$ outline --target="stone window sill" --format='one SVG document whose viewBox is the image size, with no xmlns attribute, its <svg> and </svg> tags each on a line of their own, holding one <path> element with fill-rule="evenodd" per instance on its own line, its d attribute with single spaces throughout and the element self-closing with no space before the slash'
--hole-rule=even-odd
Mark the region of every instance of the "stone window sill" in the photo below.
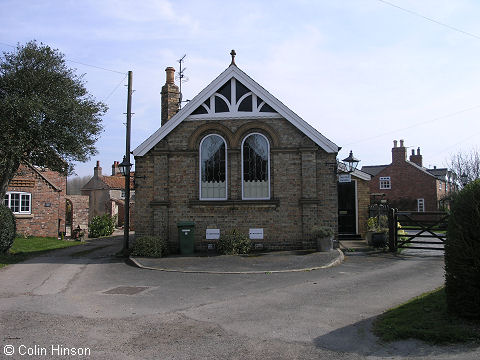
<svg viewBox="0 0 480 360">
<path fill-rule="evenodd" d="M 270 208 L 277 208 L 280 204 L 279 199 L 265 200 L 220 200 L 216 201 L 206 200 L 199 200 L 195 199 L 189 201 L 189 207 L 229 207 L 233 208 L 242 207 Z"/>
<path fill-rule="evenodd" d="M 23 219 L 34 218 L 34 215 L 32 214 L 14 214 L 15 218 Z"/>
</svg>

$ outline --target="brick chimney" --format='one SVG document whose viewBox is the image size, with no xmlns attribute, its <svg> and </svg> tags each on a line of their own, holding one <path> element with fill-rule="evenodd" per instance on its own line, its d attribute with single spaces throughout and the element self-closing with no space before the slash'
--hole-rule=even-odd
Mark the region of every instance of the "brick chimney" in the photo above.
<svg viewBox="0 0 480 360">
<path fill-rule="evenodd" d="M 166 73 L 166 84 L 162 87 L 161 96 L 161 124 L 162 126 L 173 116 L 178 112 L 179 108 L 180 94 L 178 86 L 175 85 L 174 81 L 174 77 L 175 69 L 172 67 L 168 67 L 165 69 Z"/>
<path fill-rule="evenodd" d="M 412 153 L 410 156 L 409 160 L 417 165 L 421 167 L 423 167 L 423 158 L 421 154 L 420 153 L 420 147 L 417 148 L 417 152 L 415 155 L 415 150 L 412 149 Z"/>
<path fill-rule="evenodd" d="M 399 148 L 397 145 L 397 141 L 395 140 L 394 140 L 394 146 L 392 149 L 392 163 L 398 163 L 405 162 L 407 158 L 406 148 L 404 146 L 404 140 L 400 140 L 400 144 Z"/>
<path fill-rule="evenodd" d="M 120 171 L 119 166 L 118 168 L 119 163 L 118 161 L 114 161 L 113 165 L 112 166 L 112 176 L 113 176 L 120 173 Z"/>
<path fill-rule="evenodd" d="M 94 177 L 97 178 L 102 176 L 102 168 L 100 166 L 100 161 L 98 161 L 97 160 L 96 165 L 94 168 Z"/>
</svg>

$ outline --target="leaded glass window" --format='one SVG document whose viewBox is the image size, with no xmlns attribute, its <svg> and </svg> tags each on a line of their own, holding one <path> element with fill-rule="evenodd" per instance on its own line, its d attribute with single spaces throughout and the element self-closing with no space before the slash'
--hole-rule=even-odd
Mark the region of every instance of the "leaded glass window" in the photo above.
<svg viewBox="0 0 480 360">
<path fill-rule="evenodd" d="M 227 185 L 226 180 L 227 176 L 226 155 L 226 144 L 224 139 L 218 135 L 213 134 L 207 136 L 201 141 L 200 148 L 200 200 L 225 200 L 227 197 Z"/>
<path fill-rule="evenodd" d="M 270 199 L 269 149 L 269 143 L 266 137 L 258 133 L 254 133 L 245 138 L 242 145 L 242 199 Z"/>
</svg>

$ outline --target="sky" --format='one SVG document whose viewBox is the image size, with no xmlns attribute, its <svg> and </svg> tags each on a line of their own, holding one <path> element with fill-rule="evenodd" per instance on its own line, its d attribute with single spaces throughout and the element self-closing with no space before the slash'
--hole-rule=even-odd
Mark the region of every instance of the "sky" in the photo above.
<svg viewBox="0 0 480 360">
<path fill-rule="evenodd" d="M 480 31 L 480 2 L 476 0 L 369 0 L 227 1 L 144 0 L 140 1 L 106 0 L 38 0 L 34 1 L 0 0 L 0 51 L 14 51 L 11 45 L 22 44 L 34 39 L 57 49 L 64 54 L 68 65 L 84 76 L 88 91 L 97 99 L 106 103 L 110 109 L 103 118 L 104 130 L 97 144 L 98 154 L 85 163 L 77 163 L 74 170 L 78 176 L 92 175 L 95 162 L 99 160 L 105 174 L 110 174 L 112 161 L 121 161 L 125 152 L 126 72 L 133 71 L 132 130 L 132 150 L 160 127 L 160 92 L 165 80 L 165 67 L 172 66 L 178 70 L 178 60 L 185 54 L 185 74 L 189 81 L 182 84 L 183 99 L 191 99 L 230 65 L 230 50 L 236 49 L 236 65 L 325 136 L 342 148 L 338 159 L 346 158 L 350 150 L 361 160 L 360 166 L 390 163 L 393 140 L 403 139 L 409 150 L 420 147 L 425 167 L 444 167 L 453 153 L 466 152 L 477 146 L 480 133 Z"/>
</svg>

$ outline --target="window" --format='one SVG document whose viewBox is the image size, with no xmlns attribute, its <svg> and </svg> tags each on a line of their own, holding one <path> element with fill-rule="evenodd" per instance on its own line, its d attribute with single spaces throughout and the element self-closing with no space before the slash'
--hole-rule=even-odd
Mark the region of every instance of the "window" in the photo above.
<svg viewBox="0 0 480 360">
<path fill-rule="evenodd" d="M 254 133 L 247 136 L 242 143 L 242 199 L 270 199 L 270 175 L 269 168 L 270 166 L 269 143 L 266 137 L 258 133 Z"/>
<path fill-rule="evenodd" d="M 227 183 L 226 144 L 225 140 L 219 135 L 212 134 L 203 138 L 200 144 L 200 200 L 227 200 Z"/>
<path fill-rule="evenodd" d="M 425 205 L 424 200 L 422 197 L 421 199 L 417 199 L 417 211 L 420 212 L 425 212 Z"/>
<path fill-rule="evenodd" d="M 380 177 L 380 189 L 391 189 L 391 181 L 390 177 Z"/>
<path fill-rule="evenodd" d="M 31 214 L 31 194 L 22 192 L 7 192 L 4 198 L 4 205 L 10 208 L 14 214 Z"/>
<path fill-rule="evenodd" d="M 440 180 L 438 183 L 438 189 L 441 190 L 442 190 L 442 183 Z"/>
</svg>

